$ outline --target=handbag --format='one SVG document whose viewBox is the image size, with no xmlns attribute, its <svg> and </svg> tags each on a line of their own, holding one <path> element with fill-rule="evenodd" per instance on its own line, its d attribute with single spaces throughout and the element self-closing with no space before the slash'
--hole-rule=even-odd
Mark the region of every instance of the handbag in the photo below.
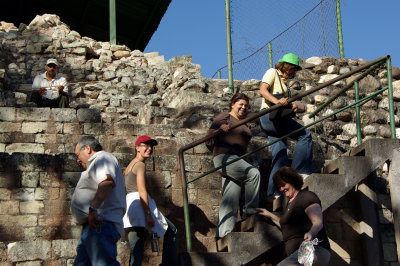
<svg viewBox="0 0 400 266">
<path fill-rule="evenodd" d="M 296 114 L 292 108 L 291 104 L 287 104 L 289 105 L 278 107 L 280 108 L 276 109 L 269 113 L 269 118 L 272 122 L 273 121 L 281 119 L 289 119 L 295 117 Z M 272 95 L 278 99 L 285 97 L 283 94 L 274 94 L 276 95 Z"/>
<path fill-rule="evenodd" d="M 282 119 L 289 119 L 295 117 L 296 114 L 295 113 L 293 109 L 291 104 L 287 104 L 289 105 L 279 107 L 279 108 L 274 110 L 269 113 L 269 119 L 270 121 L 274 121 Z M 274 94 L 273 96 L 278 99 L 284 98 L 285 97 L 284 94 Z M 276 73 L 278 76 L 282 90 L 283 90 L 284 87 L 283 87 L 281 79 L 279 75 L 279 73 Z M 287 90 L 289 97 L 291 97 L 291 93 L 288 87 Z"/>
</svg>

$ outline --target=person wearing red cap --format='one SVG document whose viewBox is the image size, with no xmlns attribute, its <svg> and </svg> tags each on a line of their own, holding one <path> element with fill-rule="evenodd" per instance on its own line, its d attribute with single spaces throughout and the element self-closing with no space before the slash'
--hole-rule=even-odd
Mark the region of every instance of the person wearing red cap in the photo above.
<svg viewBox="0 0 400 266">
<path fill-rule="evenodd" d="M 47 60 L 45 67 L 46 72 L 42 74 L 35 76 L 32 86 L 33 92 L 32 90 L 31 100 L 38 105 L 38 107 L 64 108 L 68 108 L 69 104 L 67 81 L 65 78 L 57 74 L 58 70 L 58 62 L 56 59 L 52 58 Z"/>
<path fill-rule="evenodd" d="M 145 161 L 150 158 L 154 150 L 154 146 L 158 145 L 158 142 L 148 136 L 139 136 L 135 143 L 136 156 L 129 164 L 125 170 L 124 174 L 126 191 L 127 211 L 123 219 L 124 223 L 125 232 L 128 238 L 130 247 L 130 258 L 129 265 L 142 265 L 142 261 L 144 252 L 144 246 L 145 228 L 154 235 L 152 236 L 164 237 L 163 246 L 162 265 L 178 265 L 177 242 L 177 229 L 168 219 L 164 217 L 158 209 L 154 201 L 147 192 L 145 171 L 146 171 Z"/>
</svg>

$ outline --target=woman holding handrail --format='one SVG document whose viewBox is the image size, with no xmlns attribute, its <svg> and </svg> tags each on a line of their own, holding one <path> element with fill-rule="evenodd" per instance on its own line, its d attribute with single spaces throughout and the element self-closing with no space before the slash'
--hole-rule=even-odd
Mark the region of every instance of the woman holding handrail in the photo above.
<svg viewBox="0 0 400 266">
<path fill-rule="evenodd" d="M 259 91 L 263 98 L 261 110 L 268 108 L 276 104 L 282 104 L 281 108 L 266 114 L 260 118 L 261 128 L 265 131 L 268 137 L 270 143 L 289 133 L 302 127 L 302 125 L 297 122 L 292 118 L 298 110 L 296 103 L 288 103 L 288 98 L 292 97 L 290 90 L 287 84 L 287 80 L 293 78 L 296 72 L 301 69 L 298 56 L 292 53 L 288 53 L 281 58 L 274 68 L 267 70 L 262 79 Z M 312 136 L 309 130 L 304 129 L 290 136 L 290 138 L 297 141 L 291 166 L 299 171 L 304 178 L 312 173 L 313 167 L 313 159 L 312 155 L 313 147 Z M 272 155 L 272 169 L 269 178 L 267 196 L 274 195 L 277 199 L 281 194 L 274 188 L 272 177 L 277 170 L 284 166 L 289 166 L 289 162 L 287 154 L 287 144 L 285 139 L 271 145 Z"/>
<path fill-rule="evenodd" d="M 247 162 L 243 159 L 241 159 L 221 169 L 223 175 L 222 182 L 222 197 L 219 212 L 219 220 L 216 232 L 216 239 L 221 238 L 225 236 L 233 230 L 235 226 L 241 191 L 241 187 L 244 186 L 245 192 L 245 201 L 243 213 L 247 215 L 254 214 L 259 202 L 259 194 L 260 174 L 257 168 Z M 247 147 L 252 136 L 250 129 L 244 125 L 231 129 L 231 126 L 239 122 L 244 116 L 249 107 L 249 99 L 244 93 L 237 93 L 230 99 L 230 111 L 222 113 L 216 116 L 207 134 L 211 134 L 218 130 L 223 132 L 214 138 L 213 157 L 214 166 L 218 167 L 246 153 Z"/>
<path fill-rule="evenodd" d="M 288 198 L 287 204 L 283 209 L 281 218 L 263 208 L 257 209 L 259 215 L 265 216 L 273 221 L 282 231 L 283 240 L 285 244 L 285 250 L 288 257 L 279 263 L 278 266 L 297 265 L 306 265 L 323 266 L 328 265 L 330 258 L 330 245 L 323 223 L 323 217 L 320 199 L 314 192 L 301 189 L 303 185 L 303 179 L 295 169 L 286 166 L 279 169 L 273 176 L 273 182 L 275 187 Z M 299 263 L 303 259 L 308 260 L 307 264 L 303 262 Z M 311 252 L 314 254 L 306 254 Z"/>
</svg>

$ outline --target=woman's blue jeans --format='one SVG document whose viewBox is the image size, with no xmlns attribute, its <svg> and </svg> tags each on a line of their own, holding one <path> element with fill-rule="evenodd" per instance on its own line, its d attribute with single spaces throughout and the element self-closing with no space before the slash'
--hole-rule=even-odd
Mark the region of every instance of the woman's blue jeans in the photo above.
<svg viewBox="0 0 400 266">
<path fill-rule="evenodd" d="M 130 257 L 129 266 L 138 266 L 142 265 L 142 263 L 144 252 L 144 241 L 146 228 L 142 227 L 132 227 L 125 229 L 128 236 L 129 243 L 130 247 Z M 168 228 L 164 235 L 162 257 L 162 265 L 169 265 L 173 266 L 178 265 L 177 240 L 177 230 L 173 223 L 166 218 Z"/>
<path fill-rule="evenodd" d="M 304 129 L 288 137 L 296 141 L 297 141 L 295 148 L 291 167 L 296 169 L 303 174 L 311 174 L 313 169 L 313 145 L 312 136 L 309 130 Z M 272 142 L 281 137 L 293 131 L 302 127 L 302 125 L 292 119 L 282 119 L 278 121 L 271 121 L 269 118 L 269 114 L 260 117 L 261 128 L 265 131 L 268 136 L 269 142 Z M 267 195 L 280 194 L 280 192 L 274 187 L 273 180 L 273 176 L 277 170 L 284 166 L 289 166 L 289 162 L 287 154 L 287 147 L 286 138 L 270 146 L 272 153 L 272 169 L 269 178 Z"/>
</svg>

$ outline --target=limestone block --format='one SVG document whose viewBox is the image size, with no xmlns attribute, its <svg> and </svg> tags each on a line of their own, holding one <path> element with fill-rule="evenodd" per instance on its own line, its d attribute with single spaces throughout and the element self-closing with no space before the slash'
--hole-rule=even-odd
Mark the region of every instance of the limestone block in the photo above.
<svg viewBox="0 0 400 266">
<path fill-rule="evenodd" d="M 95 109 L 81 108 L 83 109 L 78 109 L 77 113 L 78 121 L 81 122 L 101 122 L 101 114 L 100 110 L 96 109 Z"/>
<path fill-rule="evenodd" d="M 40 266 L 42 265 L 42 261 L 38 260 L 34 261 L 31 261 L 16 263 L 16 266 Z M 2 265 L 0 264 L 2 266 L 4 265 Z"/>
<path fill-rule="evenodd" d="M 113 54 L 116 59 L 120 59 L 125 57 L 129 57 L 130 56 L 130 52 L 128 51 L 115 51 Z"/>
<path fill-rule="evenodd" d="M 34 195 L 34 199 L 38 201 L 47 200 L 50 198 L 50 194 L 48 189 L 40 188 L 36 188 L 35 191 Z"/>
<path fill-rule="evenodd" d="M 53 109 L 52 109 L 54 120 L 58 122 L 74 122 L 76 119 L 76 111 L 75 109 L 67 108 L 55 108 Z"/>
<path fill-rule="evenodd" d="M 7 132 L 20 132 L 21 130 L 21 123 L 5 122 L 0 122 L 0 133 Z"/>
<path fill-rule="evenodd" d="M 6 144 L 0 143 L 0 152 L 5 152 L 5 150 Z"/>
<path fill-rule="evenodd" d="M 76 254 L 76 249 L 70 247 L 76 247 L 78 243 L 78 240 L 76 239 L 68 239 L 66 240 L 53 240 L 52 243 L 53 250 L 57 258 L 75 258 Z"/>
<path fill-rule="evenodd" d="M 38 186 L 39 176 L 39 172 L 23 172 L 21 181 L 22 187 L 28 187 L 35 188 Z"/>
<path fill-rule="evenodd" d="M 34 200 L 34 193 L 35 189 L 33 188 L 21 188 L 16 190 L 14 195 L 13 196 L 14 199 L 22 201 L 30 201 Z"/>
<path fill-rule="evenodd" d="M 362 130 L 364 135 L 375 135 L 377 132 L 377 128 L 375 126 L 371 125 L 369 125 L 365 126 Z"/>
<path fill-rule="evenodd" d="M 38 221 L 37 216 L 38 215 L 17 215 L 19 216 L 11 215 L 0 215 L 0 226 L 2 226 L 2 228 L 13 227 L 17 227 L 19 226 L 24 227 L 37 226 Z"/>
<path fill-rule="evenodd" d="M 83 133 L 82 129 L 79 123 L 64 123 L 64 126 L 63 130 L 64 134 L 74 134 L 79 135 Z"/>
<path fill-rule="evenodd" d="M 321 95 L 315 95 L 314 98 L 315 104 L 320 105 L 321 105 L 327 101 L 328 99 L 328 97 Z"/>
<path fill-rule="evenodd" d="M 10 200 L 11 196 L 11 190 L 4 188 L 0 188 L 0 200 Z"/>
<path fill-rule="evenodd" d="M 311 57 L 305 60 L 305 62 L 306 64 L 310 64 L 316 66 L 316 65 L 320 65 L 322 63 L 322 59 L 319 57 Z"/>
<path fill-rule="evenodd" d="M 66 186 L 75 188 L 79 180 L 81 175 L 81 172 L 63 172 L 62 175 L 62 180 L 65 182 Z"/>
<path fill-rule="evenodd" d="M 47 130 L 48 124 L 49 123 L 43 122 L 23 122 L 22 125 L 21 129 L 22 133 L 43 133 Z"/>
<path fill-rule="evenodd" d="M 19 207 L 19 202 L 17 201 L 0 201 L 0 212 L 1 214 L 12 215 L 17 215 L 19 212 L 18 205 Z"/>
<path fill-rule="evenodd" d="M 18 262 L 25 261 L 34 260 L 38 259 L 43 260 L 49 259 L 51 255 L 51 242 L 46 240 L 36 240 L 34 241 L 23 241 L 11 243 L 7 245 L 8 251 L 8 255 L 9 259 L 13 262 Z"/>
<path fill-rule="evenodd" d="M 329 81 L 333 79 L 338 77 L 340 75 L 334 74 L 325 74 L 327 75 L 322 75 L 319 80 L 318 83 L 324 83 Z M 341 85 L 341 81 L 338 81 L 333 84 L 334 85 Z"/>
<path fill-rule="evenodd" d="M 104 123 L 85 123 L 83 126 L 83 133 L 85 134 L 98 136 L 99 135 L 105 135 L 112 134 L 112 128 L 110 128 L 110 126 Z M 132 134 L 133 132 L 129 133 Z"/>
<path fill-rule="evenodd" d="M 38 214 L 42 212 L 43 212 L 44 206 L 43 202 L 41 201 L 26 201 L 20 203 L 20 210 L 21 214 Z"/>
<path fill-rule="evenodd" d="M 57 215 L 55 216 L 51 214 L 49 215 L 40 215 L 39 218 L 39 225 L 44 227 L 53 226 L 58 227 L 62 225 L 63 226 L 69 227 L 73 225 L 72 215 Z"/>
<path fill-rule="evenodd" d="M 345 134 L 352 136 L 356 136 L 357 134 L 356 124 L 354 123 L 348 123 L 350 124 L 345 124 L 342 128 Z"/>
<path fill-rule="evenodd" d="M 28 153 L 44 153 L 44 148 L 43 144 L 33 143 L 11 143 L 13 144 L 6 145 L 6 149 L 5 150 L 6 152 L 11 154 L 15 152 Z"/>
<path fill-rule="evenodd" d="M 82 55 L 86 55 L 87 50 L 85 49 L 87 48 L 80 47 L 78 48 L 71 49 L 73 50 L 71 51 L 73 54 Z"/>
<path fill-rule="evenodd" d="M 329 74 L 338 74 L 339 68 L 335 65 L 330 65 L 329 67 L 328 65 L 327 72 Z"/>
<path fill-rule="evenodd" d="M 15 121 L 15 108 L 11 107 L 0 107 L 0 121 Z"/>
<path fill-rule="evenodd" d="M 48 155 L 29 153 L 14 153 L 12 156 L 12 162 L 15 168 L 15 170 L 24 171 L 45 171 L 47 170 L 47 166 L 50 165 L 50 164 L 52 157 Z"/>
</svg>

